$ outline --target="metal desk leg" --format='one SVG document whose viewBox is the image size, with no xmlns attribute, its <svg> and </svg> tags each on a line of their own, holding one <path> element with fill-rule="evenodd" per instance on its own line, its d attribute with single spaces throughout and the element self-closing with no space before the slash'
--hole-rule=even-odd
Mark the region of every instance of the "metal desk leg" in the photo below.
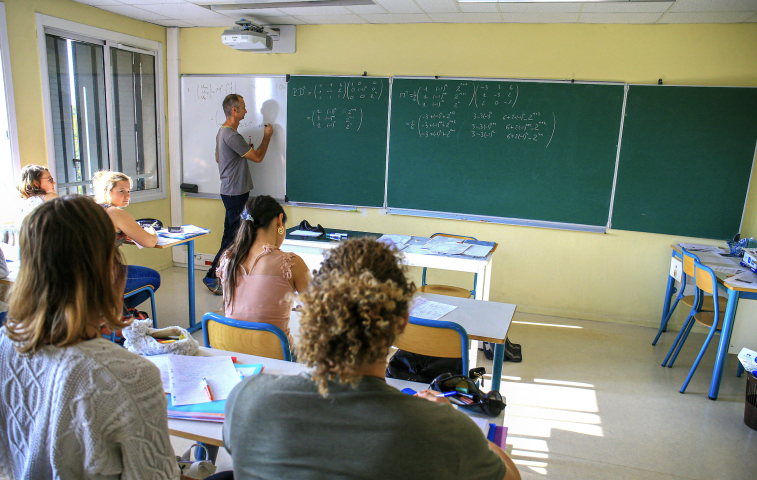
<svg viewBox="0 0 757 480">
<path fill-rule="evenodd" d="M 739 291 L 728 289 L 728 301 L 726 311 L 724 315 L 724 320 L 719 342 L 717 354 L 709 394 L 709 398 L 716 401 L 718 394 L 721 380 L 724 368 L 734 321 L 735 313 L 739 298 Z"/>
<path fill-rule="evenodd" d="M 499 391 L 500 387 L 502 371 L 502 367 L 504 359 L 505 349 L 505 344 L 504 342 L 500 344 L 494 344 L 494 353 L 492 373 L 492 382 L 491 389 Z"/>
<path fill-rule="evenodd" d="M 190 240 L 187 244 L 188 252 L 188 286 L 189 308 L 189 328 L 188 330 L 190 333 L 202 328 L 202 323 L 196 324 L 195 295 L 195 276 L 194 253 L 194 241 Z"/>
<path fill-rule="evenodd" d="M 655 346 L 662 332 L 666 331 L 667 327 L 668 315 L 670 309 L 671 297 L 676 293 L 675 284 L 675 278 L 669 275 L 668 279 L 666 292 L 664 302 L 660 328 L 652 344 Z"/>
</svg>

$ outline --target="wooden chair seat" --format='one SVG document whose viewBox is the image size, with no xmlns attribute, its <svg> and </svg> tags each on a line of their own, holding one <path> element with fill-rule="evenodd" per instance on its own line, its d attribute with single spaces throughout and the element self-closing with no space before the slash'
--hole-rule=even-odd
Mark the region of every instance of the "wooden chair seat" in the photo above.
<svg viewBox="0 0 757 480">
<path fill-rule="evenodd" d="M 451 286 L 443 285 L 424 285 L 419 287 L 417 291 L 422 292 L 450 296 L 464 298 L 468 298 L 472 295 L 470 291 L 460 287 Z"/>
<path fill-rule="evenodd" d="M 704 312 L 714 312 L 714 302 L 713 297 L 709 296 L 704 297 L 701 310 Z M 682 300 L 688 307 L 693 307 L 695 303 L 695 298 L 694 294 L 689 296 L 684 296 Z M 727 303 L 727 299 L 721 298 L 719 301 L 719 312 L 723 314 L 726 310 Z"/>
<path fill-rule="evenodd" d="M 699 323 L 708 327 L 712 327 L 714 320 L 715 315 L 714 312 L 699 312 L 694 315 L 694 319 Z M 717 329 L 722 330 L 723 319 L 724 317 L 723 315 L 719 315 Z"/>
</svg>

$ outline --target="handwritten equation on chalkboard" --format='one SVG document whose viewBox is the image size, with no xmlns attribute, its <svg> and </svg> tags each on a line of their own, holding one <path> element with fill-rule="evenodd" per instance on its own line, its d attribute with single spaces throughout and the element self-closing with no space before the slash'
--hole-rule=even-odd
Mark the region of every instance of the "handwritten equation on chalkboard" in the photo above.
<svg viewBox="0 0 757 480">
<path fill-rule="evenodd" d="M 497 84 L 479 83 L 470 81 L 451 85 L 447 83 L 431 87 L 422 86 L 414 90 L 399 91 L 397 98 L 419 106 L 424 112 L 417 117 L 404 123 L 406 127 L 417 132 L 420 138 L 460 138 L 465 135 L 470 138 L 491 139 L 500 138 L 513 141 L 524 141 L 545 144 L 546 149 L 551 142 L 556 126 L 556 118 L 555 113 L 529 109 L 515 110 L 520 94 L 518 84 Z M 461 115 L 458 110 L 468 112 Z"/>
<path fill-rule="evenodd" d="M 370 79 L 362 80 L 346 79 L 342 81 L 335 79 L 304 87 L 293 87 L 291 93 L 292 98 L 301 97 L 315 101 L 318 105 L 323 104 L 323 108 L 314 108 L 306 118 L 313 128 L 320 129 L 347 130 L 359 132 L 362 126 L 365 114 L 361 104 L 367 101 L 379 101 L 384 93 L 384 82 Z"/>
</svg>

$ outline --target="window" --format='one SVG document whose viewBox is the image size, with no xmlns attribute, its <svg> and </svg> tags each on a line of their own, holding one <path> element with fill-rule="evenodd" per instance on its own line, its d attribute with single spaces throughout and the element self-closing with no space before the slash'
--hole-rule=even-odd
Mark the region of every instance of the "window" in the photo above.
<svg viewBox="0 0 757 480">
<path fill-rule="evenodd" d="M 0 69 L 0 128 L 0 205 L 13 205 L 17 200 L 18 196 L 15 188 L 16 176 L 20 169 L 19 164 L 18 147 L 16 134 L 12 84 L 10 66 L 4 4 L 0 2 Z M 14 208 L 2 208 L 0 212 L 0 224 L 14 222 Z"/>
<path fill-rule="evenodd" d="M 132 201 L 165 198 L 164 175 L 164 154 L 161 150 L 162 85 L 159 80 L 162 76 L 162 47 L 157 43 L 37 14 L 44 30 L 44 73 L 50 93 L 45 106 L 49 114 L 48 153 L 51 158 L 49 164 L 58 184 L 58 194 L 74 193 L 93 194 L 91 183 L 92 175 L 99 170 L 120 171 L 130 176 L 134 182 Z"/>
</svg>

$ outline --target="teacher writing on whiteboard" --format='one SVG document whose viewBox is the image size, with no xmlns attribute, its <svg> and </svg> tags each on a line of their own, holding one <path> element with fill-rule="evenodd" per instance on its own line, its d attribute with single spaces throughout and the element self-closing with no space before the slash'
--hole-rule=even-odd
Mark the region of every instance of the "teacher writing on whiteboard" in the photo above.
<svg viewBox="0 0 757 480">
<path fill-rule="evenodd" d="M 217 295 L 223 294 L 220 282 L 216 276 L 216 270 L 220 257 L 232 243 L 241 221 L 241 215 L 253 185 L 247 159 L 260 164 L 263 160 L 273 133 L 273 128 L 269 123 L 265 126 L 263 138 L 257 150 L 252 144 L 248 144 L 242 136 L 237 132 L 237 128 L 247 112 L 243 97 L 236 94 L 228 94 L 223 101 L 223 109 L 226 116 L 226 120 L 219 130 L 216 139 L 216 160 L 219 170 L 221 182 L 221 197 L 226 211 L 225 215 L 223 235 L 220 248 L 212 263 L 211 267 L 203 281 L 210 291 Z"/>
</svg>

